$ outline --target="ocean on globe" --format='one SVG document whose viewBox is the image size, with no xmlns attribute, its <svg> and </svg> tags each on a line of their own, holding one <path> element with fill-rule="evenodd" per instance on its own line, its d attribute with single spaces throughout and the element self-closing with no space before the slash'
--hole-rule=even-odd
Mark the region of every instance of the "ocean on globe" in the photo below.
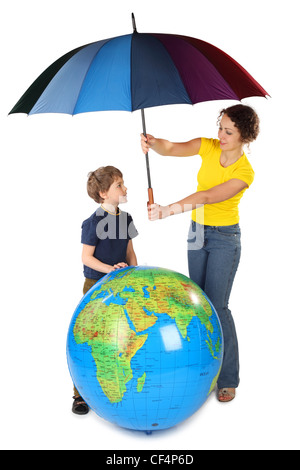
<svg viewBox="0 0 300 470">
<path fill-rule="evenodd" d="M 154 267 L 140 266 L 121 269 L 108 274 L 96 283 L 81 300 L 72 318 L 67 339 L 67 360 L 72 379 L 81 395 L 96 414 L 114 424 L 129 429 L 149 432 L 170 428 L 185 420 L 196 412 L 204 403 L 214 388 L 221 369 L 223 354 L 223 336 L 218 316 L 211 302 L 200 288 L 186 276 L 170 270 Z"/>
</svg>

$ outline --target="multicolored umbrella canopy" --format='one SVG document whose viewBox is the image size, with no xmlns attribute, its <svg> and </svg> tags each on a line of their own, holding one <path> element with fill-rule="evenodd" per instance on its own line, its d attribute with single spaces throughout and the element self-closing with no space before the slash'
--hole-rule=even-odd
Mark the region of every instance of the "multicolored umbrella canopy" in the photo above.
<svg viewBox="0 0 300 470">
<path fill-rule="evenodd" d="M 266 92 L 249 73 L 232 58 L 223 51 L 208 43 L 195 38 L 177 35 L 150 33 L 145 34 L 137 33 L 133 14 L 134 33 L 103 40 L 77 48 L 60 58 L 42 73 L 24 94 L 9 114 L 20 113 L 32 114 L 51 113 L 64 113 L 72 115 L 88 112 L 111 110 L 133 111 L 157 106 L 173 104 L 194 104 L 205 101 L 216 100 L 238 100 L 253 96 L 268 96 Z M 151 184 L 148 158 L 148 154 L 146 158 L 149 189 Z M 146 134 L 144 115 L 142 113 L 144 132 Z"/>
<path fill-rule="evenodd" d="M 191 104 L 213 100 L 238 100 L 253 96 L 268 96 L 267 92 L 258 84 L 250 74 L 233 59 L 215 46 L 195 38 L 168 34 L 148 34 L 134 33 L 128 35 L 107 39 L 77 48 L 60 58 L 39 76 L 14 107 L 10 113 L 38 114 L 43 113 L 64 113 L 73 115 L 86 112 L 112 110 L 133 111 L 150 107 L 172 104 Z"/>
</svg>

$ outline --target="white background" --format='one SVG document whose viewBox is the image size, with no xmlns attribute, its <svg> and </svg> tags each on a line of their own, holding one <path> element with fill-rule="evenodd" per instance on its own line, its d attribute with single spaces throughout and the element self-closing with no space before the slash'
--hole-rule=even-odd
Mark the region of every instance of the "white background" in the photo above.
<svg viewBox="0 0 300 470">
<path fill-rule="evenodd" d="M 1 447 L 5 449 L 169 449 L 299 449 L 299 269 L 299 203 L 298 186 L 299 182 L 298 13 L 296 0 L 241 2 L 237 0 L 202 2 L 198 0 L 142 1 L 55 0 L 44 2 L 34 0 L 1 2 L 0 146 L 1 180 L 1 276 L 0 405 Z M 68 371 L 65 352 L 67 330 L 74 310 L 81 298 L 83 280 L 80 237 L 81 222 L 97 208 L 86 192 L 87 173 L 105 164 L 115 165 L 123 171 L 129 199 L 124 209 L 132 213 L 140 234 L 135 243 L 139 264 L 162 266 L 187 274 L 186 239 L 190 213 L 153 223 L 147 222 L 147 184 L 144 157 L 140 149 L 139 138 L 141 123 L 140 113 L 110 112 L 72 116 L 56 115 L 28 116 L 7 114 L 23 93 L 39 74 L 59 57 L 78 46 L 109 37 L 131 33 L 131 11 L 136 15 L 138 32 L 167 32 L 198 37 L 221 48 L 242 64 L 271 95 L 272 99 L 255 98 L 243 101 L 254 106 L 261 118 L 261 134 L 248 155 L 256 173 L 256 180 L 241 202 L 241 223 L 243 239 L 243 254 L 231 298 L 231 305 L 239 335 L 241 362 L 241 381 L 236 400 L 226 405 L 218 403 L 214 394 L 194 416 L 176 428 L 149 436 L 121 429 L 102 420 L 92 413 L 83 418 L 72 415 L 72 383 Z M 217 113 L 227 102 L 213 102 L 190 106 L 175 106 L 146 110 L 147 131 L 157 136 L 180 141 L 200 136 L 217 137 Z M 151 153 L 150 160 L 155 200 L 162 204 L 175 202 L 196 190 L 196 177 L 200 162 L 199 156 L 186 159 L 164 158 Z"/>
</svg>

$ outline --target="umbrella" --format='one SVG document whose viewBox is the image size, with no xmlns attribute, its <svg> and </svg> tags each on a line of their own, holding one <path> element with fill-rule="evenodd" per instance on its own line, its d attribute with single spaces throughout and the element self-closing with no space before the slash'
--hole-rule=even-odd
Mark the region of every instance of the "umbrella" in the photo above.
<svg viewBox="0 0 300 470">
<path fill-rule="evenodd" d="M 130 111 L 141 110 L 142 116 L 143 131 L 146 136 L 146 130 L 144 108 L 173 104 L 194 104 L 205 101 L 216 100 L 240 100 L 247 97 L 256 96 L 265 96 L 269 95 L 250 74 L 232 58 L 224 52 L 211 44 L 195 38 L 177 35 L 153 33 L 137 33 L 134 15 L 132 13 L 133 33 L 99 41 L 74 49 L 57 60 L 40 75 L 19 100 L 9 114 L 20 113 L 32 114 L 51 113 L 64 113 L 72 115 L 88 112 L 111 110 L 119 110 Z M 149 164 L 148 153 L 146 156 L 149 202 L 154 203 Z"/>
</svg>

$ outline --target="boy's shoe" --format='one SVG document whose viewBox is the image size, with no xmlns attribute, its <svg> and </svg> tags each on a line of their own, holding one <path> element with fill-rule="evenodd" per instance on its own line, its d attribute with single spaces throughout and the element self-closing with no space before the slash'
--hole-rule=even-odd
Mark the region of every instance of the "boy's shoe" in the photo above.
<svg viewBox="0 0 300 470">
<path fill-rule="evenodd" d="M 73 401 L 72 411 L 74 414 L 81 415 L 85 415 L 89 413 L 89 408 L 87 404 L 83 399 L 81 396 L 73 396 L 74 402 Z"/>
</svg>

